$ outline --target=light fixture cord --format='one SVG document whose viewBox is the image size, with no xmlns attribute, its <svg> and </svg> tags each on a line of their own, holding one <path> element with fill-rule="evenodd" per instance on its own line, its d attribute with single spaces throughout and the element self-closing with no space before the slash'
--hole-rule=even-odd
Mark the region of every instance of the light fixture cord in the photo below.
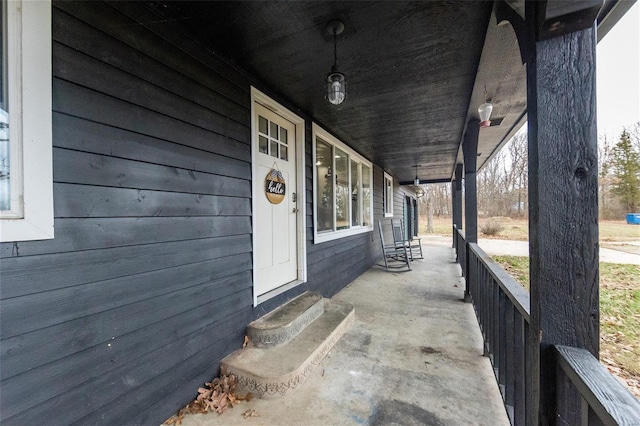
<svg viewBox="0 0 640 426">
<path fill-rule="evenodd" d="M 333 32 L 334 38 L 334 67 L 337 67 L 337 34 L 335 28 Z"/>
</svg>

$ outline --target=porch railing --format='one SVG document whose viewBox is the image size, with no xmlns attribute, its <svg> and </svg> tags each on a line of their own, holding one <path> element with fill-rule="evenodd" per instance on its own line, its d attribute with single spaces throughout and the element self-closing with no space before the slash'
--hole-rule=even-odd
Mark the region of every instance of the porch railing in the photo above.
<svg viewBox="0 0 640 426">
<path fill-rule="evenodd" d="M 530 366 L 527 360 L 530 317 L 530 304 L 529 293 L 475 243 L 466 243 L 461 230 L 455 228 L 457 259 L 463 272 L 467 267 L 466 277 L 472 302 L 483 335 L 484 345 L 484 355 L 490 358 L 511 425 L 527 425 L 528 400 L 532 389 L 530 381 Z M 607 425 L 640 425 L 640 402 L 586 350 L 557 345 L 557 412 L 558 424 Z M 574 398 L 579 400 L 579 410 L 575 410 Z"/>
<path fill-rule="evenodd" d="M 529 367 L 526 362 L 530 317 L 529 293 L 476 244 L 470 243 L 467 251 L 469 255 L 467 277 L 469 284 L 469 290 L 484 339 L 484 353 L 491 361 L 494 371 L 511 423 L 518 425 L 525 424 L 527 407 L 527 393 L 530 389 L 527 382 L 530 376 Z"/>
</svg>

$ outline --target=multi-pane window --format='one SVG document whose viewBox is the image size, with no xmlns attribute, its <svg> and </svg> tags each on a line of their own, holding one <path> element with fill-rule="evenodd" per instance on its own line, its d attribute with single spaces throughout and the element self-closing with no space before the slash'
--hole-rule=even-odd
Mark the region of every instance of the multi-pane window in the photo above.
<svg viewBox="0 0 640 426">
<path fill-rule="evenodd" d="M 393 179 L 390 175 L 385 172 L 384 175 L 383 198 L 384 206 L 384 217 L 393 217 Z"/>
<path fill-rule="evenodd" d="M 362 232 L 372 231 L 372 199 L 371 194 L 372 182 L 371 163 L 314 124 L 314 143 L 313 152 L 314 156 L 315 206 L 315 242 L 322 242 Z"/>
<path fill-rule="evenodd" d="M 282 127 L 275 123 L 261 116 L 258 117 L 259 125 L 259 152 L 263 153 L 282 160 L 288 161 L 288 133 L 287 129 Z"/>
</svg>

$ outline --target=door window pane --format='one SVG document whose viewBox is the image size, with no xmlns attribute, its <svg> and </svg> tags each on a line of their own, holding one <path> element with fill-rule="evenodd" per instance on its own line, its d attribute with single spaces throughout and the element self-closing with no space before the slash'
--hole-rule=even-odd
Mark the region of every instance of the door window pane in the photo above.
<svg viewBox="0 0 640 426">
<path fill-rule="evenodd" d="M 288 150 L 287 146 L 283 145 L 280 145 L 280 159 L 287 161 L 288 159 Z"/>
<path fill-rule="evenodd" d="M 281 127 L 280 130 L 280 137 L 279 139 L 282 143 L 287 144 L 288 142 L 288 133 L 287 129 Z"/>
<path fill-rule="evenodd" d="M 363 222 L 363 226 L 371 226 L 371 199 L 370 176 L 370 171 L 369 167 L 363 164 L 362 166 L 362 194 Z"/>
<path fill-rule="evenodd" d="M 278 158 L 278 148 L 279 144 L 275 141 L 271 140 L 270 143 L 270 155 L 274 157 Z"/>
<path fill-rule="evenodd" d="M 358 167 L 358 163 L 352 160 L 351 163 L 351 196 L 352 226 L 360 226 L 360 205 L 361 201 L 359 171 Z"/>
<path fill-rule="evenodd" d="M 278 125 L 272 122 L 270 124 L 271 133 L 270 131 L 270 137 L 276 139 L 277 141 L 278 137 Z"/>
<path fill-rule="evenodd" d="M 336 193 L 336 224 L 338 230 L 349 228 L 349 210 L 350 202 L 349 171 L 349 158 L 347 154 L 339 149 L 335 147 L 335 171 Z"/>
<path fill-rule="evenodd" d="M 268 142 L 267 138 L 263 136 L 259 136 L 259 152 L 266 154 L 268 154 Z"/>
<path fill-rule="evenodd" d="M 318 208 L 317 206 L 318 216 L 317 221 L 318 231 L 333 231 L 334 227 L 333 218 L 334 206 L 333 185 L 332 156 L 332 146 L 317 138 L 316 149 L 316 169 L 317 175 L 316 186 L 316 190 L 318 198 Z"/>
<path fill-rule="evenodd" d="M 268 120 L 265 118 L 261 116 L 259 116 L 259 132 L 264 134 L 267 135 L 268 135 Z"/>
</svg>

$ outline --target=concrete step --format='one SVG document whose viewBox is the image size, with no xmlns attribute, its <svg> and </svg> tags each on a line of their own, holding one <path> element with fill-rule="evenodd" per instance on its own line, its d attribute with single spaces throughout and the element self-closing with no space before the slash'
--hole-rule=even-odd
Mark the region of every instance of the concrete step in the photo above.
<svg viewBox="0 0 640 426">
<path fill-rule="evenodd" d="M 255 396 L 262 398 L 272 398 L 282 396 L 301 385 L 309 375 L 315 366 L 317 366 L 354 321 L 354 306 L 348 303 L 324 299 L 324 313 L 286 345 L 268 348 L 262 348 L 250 346 L 229 355 L 221 361 L 221 370 L 223 374 L 235 374 L 238 378 L 238 392 L 250 392 Z"/>
<path fill-rule="evenodd" d="M 259 347 L 272 347 L 284 345 L 293 339 L 303 330 L 323 313 L 323 299 L 321 295 L 317 293 L 307 291 L 294 299 L 249 324 L 247 330 L 247 335 L 254 346 Z"/>
</svg>

